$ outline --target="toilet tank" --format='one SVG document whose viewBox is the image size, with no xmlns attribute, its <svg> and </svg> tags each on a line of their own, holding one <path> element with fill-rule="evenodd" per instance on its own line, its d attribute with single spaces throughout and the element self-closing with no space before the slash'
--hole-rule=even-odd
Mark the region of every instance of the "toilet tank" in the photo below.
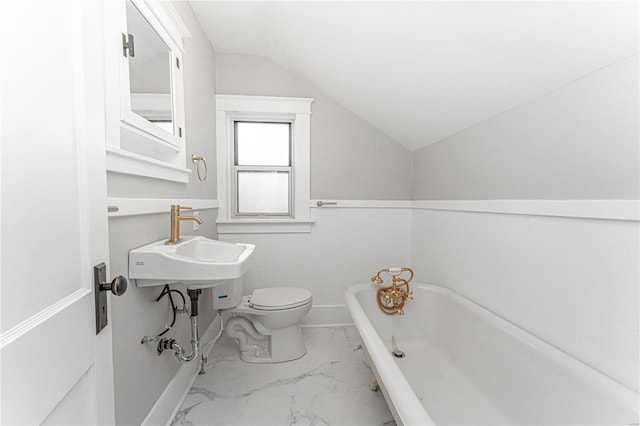
<svg viewBox="0 0 640 426">
<path fill-rule="evenodd" d="M 232 280 L 226 280 L 223 282 L 212 287 L 212 306 L 214 310 L 229 309 L 237 306 L 240 302 L 242 298 L 243 286 L 243 278 L 242 277 Z"/>
</svg>

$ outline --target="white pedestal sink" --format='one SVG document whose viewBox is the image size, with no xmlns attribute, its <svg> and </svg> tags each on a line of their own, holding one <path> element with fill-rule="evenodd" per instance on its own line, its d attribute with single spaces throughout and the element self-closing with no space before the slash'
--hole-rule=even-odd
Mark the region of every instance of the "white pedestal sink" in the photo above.
<svg viewBox="0 0 640 426">
<path fill-rule="evenodd" d="M 136 286 L 143 287 L 161 285 L 180 282 L 186 284 L 188 289 L 196 289 L 214 287 L 218 282 L 241 277 L 248 269 L 248 261 L 255 249 L 255 245 L 249 244 L 237 244 L 208 239 L 201 236 L 183 237 L 180 242 L 170 245 L 165 244 L 165 240 L 158 241 L 130 251 L 129 256 L 129 277 L 136 280 Z"/>
</svg>

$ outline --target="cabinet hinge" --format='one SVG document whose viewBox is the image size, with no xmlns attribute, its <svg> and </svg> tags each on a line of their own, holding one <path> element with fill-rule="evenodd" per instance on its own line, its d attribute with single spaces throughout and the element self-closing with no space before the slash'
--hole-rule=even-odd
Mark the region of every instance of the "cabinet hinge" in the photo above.
<svg viewBox="0 0 640 426">
<path fill-rule="evenodd" d="M 176 58 L 176 65 L 179 70 L 180 68 L 180 62 L 179 58 Z"/>
<path fill-rule="evenodd" d="M 122 42 L 123 54 L 126 58 L 128 56 L 132 57 L 135 57 L 134 40 L 134 36 L 131 34 L 126 34 L 122 33 Z M 128 54 L 127 56 L 127 52 L 128 50 Z"/>
<path fill-rule="evenodd" d="M 182 129 L 180 126 L 178 129 L 179 133 L 179 137 L 182 137 Z"/>
</svg>

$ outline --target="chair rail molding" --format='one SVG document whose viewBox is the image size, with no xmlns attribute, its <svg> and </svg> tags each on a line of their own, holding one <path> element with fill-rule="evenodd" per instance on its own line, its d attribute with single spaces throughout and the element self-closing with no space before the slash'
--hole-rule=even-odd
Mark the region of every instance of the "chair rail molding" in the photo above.
<svg viewBox="0 0 640 426">
<path fill-rule="evenodd" d="M 107 198 L 108 208 L 108 218 L 117 217 L 164 213 L 169 213 L 171 204 L 175 204 L 189 206 L 196 210 L 218 209 L 218 201 L 214 199 L 175 199 L 171 198 L 165 199 L 137 198 Z"/>
<path fill-rule="evenodd" d="M 440 210 L 508 214 L 566 217 L 594 219 L 640 221 L 640 200 L 540 200 L 416 200 L 412 201 L 412 208 L 420 210 Z"/>
</svg>

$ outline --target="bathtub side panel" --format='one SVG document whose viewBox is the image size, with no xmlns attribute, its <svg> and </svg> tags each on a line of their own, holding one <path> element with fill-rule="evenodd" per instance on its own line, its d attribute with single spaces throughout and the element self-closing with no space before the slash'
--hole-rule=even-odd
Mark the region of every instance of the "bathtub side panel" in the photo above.
<svg viewBox="0 0 640 426">
<path fill-rule="evenodd" d="M 399 367 L 394 362 L 390 355 L 389 344 L 384 342 L 380 335 L 391 331 L 392 323 L 376 315 L 377 306 L 375 300 L 376 289 L 369 284 L 361 284 L 350 287 L 345 294 L 345 301 L 361 338 L 371 366 L 377 379 L 384 390 L 385 399 L 398 424 L 411 425 L 431 425 L 435 424 Z M 377 327 L 383 331 L 379 333 Z M 371 322 L 370 317 L 375 319 Z"/>
</svg>

